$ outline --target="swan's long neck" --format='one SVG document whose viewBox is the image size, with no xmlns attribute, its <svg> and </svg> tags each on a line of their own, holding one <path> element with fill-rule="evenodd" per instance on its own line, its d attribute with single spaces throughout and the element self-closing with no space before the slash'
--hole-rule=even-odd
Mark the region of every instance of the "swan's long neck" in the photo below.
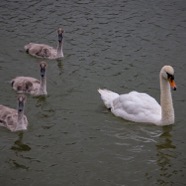
<svg viewBox="0 0 186 186">
<path fill-rule="evenodd" d="M 18 116 L 17 125 L 15 129 L 15 131 L 24 130 L 26 130 L 26 127 L 24 121 L 24 104 L 23 107 L 21 111 L 18 109 Z"/>
<path fill-rule="evenodd" d="M 58 41 L 57 52 L 57 57 L 59 58 L 64 57 L 63 50 L 63 41 L 59 42 Z"/>
<path fill-rule="evenodd" d="M 160 99 L 162 116 L 161 123 L 165 125 L 168 124 L 166 125 L 171 124 L 173 124 L 175 119 L 174 114 L 174 110 L 172 101 L 172 97 L 170 87 L 169 82 L 162 77 L 161 72 L 160 74 L 160 86 L 161 92 Z"/>
<path fill-rule="evenodd" d="M 47 88 L 46 77 L 46 73 L 44 77 L 41 77 L 40 81 L 40 85 L 39 94 L 42 95 L 46 95 L 47 93 Z"/>
<path fill-rule="evenodd" d="M 22 124 L 24 114 L 24 110 L 20 111 L 18 111 L 18 124 Z"/>
</svg>

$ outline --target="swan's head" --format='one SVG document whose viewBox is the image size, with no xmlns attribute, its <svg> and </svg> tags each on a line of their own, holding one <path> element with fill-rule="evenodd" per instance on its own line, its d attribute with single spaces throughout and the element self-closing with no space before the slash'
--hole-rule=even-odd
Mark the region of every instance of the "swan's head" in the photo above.
<svg viewBox="0 0 186 186">
<path fill-rule="evenodd" d="M 160 72 L 163 78 L 169 82 L 172 89 L 175 90 L 176 90 L 176 85 L 174 79 L 174 70 L 172 66 L 171 66 L 165 65 L 167 66 L 162 67 L 161 72 Z"/>
<path fill-rule="evenodd" d="M 58 32 L 58 40 L 60 44 L 62 42 L 64 30 L 61 28 L 59 28 L 57 32 Z"/>
<path fill-rule="evenodd" d="M 24 106 L 26 101 L 26 96 L 22 94 L 19 94 L 18 97 L 18 112 L 22 112 L 24 110 Z"/>
<path fill-rule="evenodd" d="M 40 74 L 43 79 L 45 76 L 47 64 L 47 63 L 43 61 L 41 62 L 40 63 Z"/>
</svg>

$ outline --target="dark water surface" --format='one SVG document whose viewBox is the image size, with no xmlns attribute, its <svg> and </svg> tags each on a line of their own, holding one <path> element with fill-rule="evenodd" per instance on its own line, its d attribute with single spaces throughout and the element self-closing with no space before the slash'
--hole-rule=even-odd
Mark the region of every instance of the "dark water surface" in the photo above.
<svg viewBox="0 0 186 186">
<path fill-rule="evenodd" d="M 167 186 L 181 186 L 186 185 L 186 117 L 186 88 L 185 84 L 186 76 L 186 0 L 120 0 L 116 1 L 110 0 L 73 0 L 69 1 L 31 0 L 22 1 L 10 0 L 0 0 L 0 9 L 0 103 L 13 107 L 16 106 L 16 93 L 12 91 L 8 81 L 18 75 L 25 75 L 39 78 L 38 69 L 38 64 L 41 60 L 32 57 L 23 52 L 23 46 L 29 42 L 36 42 L 49 44 L 53 46 L 57 44 L 56 31 L 59 26 L 63 26 L 65 31 L 64 38 L 64 59 L 60 61 L 48 61 L 48 91 L 49 95 L 45 98 L 34 98 L 28 95 L 26 109 L 26 114 L 30 124 L 27 132 L 21 133 L 12 133 L 5 129 L 1 128 L 0 133 L 0 184 L 4 186 L 35 186 L 39 185 L 50 186 L 145 186 L 154 185 Z M 159 127 L 152 125 L 132 123 L 116 117 L 106 110 L 97 92 L 97 88 L 104 87 L 119 93 L 126 93 L 132 90 L 136 90 L 149 93 L 159 101 L 159 70 L 166 64 L 172 65 L 175 69 L 175 78 L 178 90 L 173 93 L 176 121 L 174 125 L 165 127 Z"/>
</svg>

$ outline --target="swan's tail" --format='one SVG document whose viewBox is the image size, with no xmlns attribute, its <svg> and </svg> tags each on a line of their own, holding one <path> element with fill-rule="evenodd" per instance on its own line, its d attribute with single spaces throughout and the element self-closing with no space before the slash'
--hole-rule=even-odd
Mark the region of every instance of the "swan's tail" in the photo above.
<svg viewBox="0 0 186 186">
<path fill-rule="evenodd" d="M 98 91 L 101 95 L 101 97 L 104 103 L 107 108 L 111 108 L 112 107 L 112 103 L 114 99 L 115 99 L 120 95 L 116 93 L 106 89 L 98 89 Z"/>
</svg>

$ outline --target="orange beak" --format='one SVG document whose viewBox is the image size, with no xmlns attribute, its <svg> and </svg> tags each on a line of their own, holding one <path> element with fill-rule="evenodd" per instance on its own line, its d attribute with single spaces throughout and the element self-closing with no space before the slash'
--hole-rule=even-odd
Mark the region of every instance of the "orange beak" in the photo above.
<svg viewBox="0 0 186 186">
<path fill-rule="evenodd" d="M 174 80 L 169 79 L 169 81 L 170 85 L 173 90 L 176 90 L 176 84 Z"/>
</svg>

